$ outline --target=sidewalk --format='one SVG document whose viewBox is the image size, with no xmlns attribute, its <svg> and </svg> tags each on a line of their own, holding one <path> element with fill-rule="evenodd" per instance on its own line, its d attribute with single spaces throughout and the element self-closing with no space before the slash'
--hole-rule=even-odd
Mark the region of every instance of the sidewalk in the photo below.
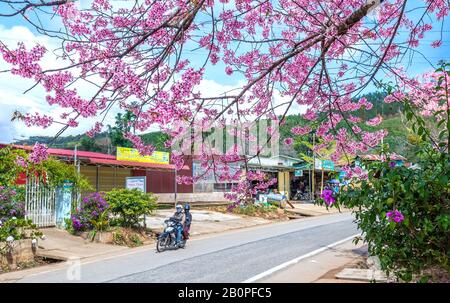
<svg viewBox="0 0 450 303">
<path fill-rule="evenodd" d="M 301 260 L 297 263 L 258 281 L 262 283 L 364 283 L 361 281 L 343 279 L 338 279 L 334 276 L 344 269 L 348 267 L 353 268 L 358 267 L 358 263 L 362 262 L 367 254 L 367 247 L 361 243 L 355 245 L 350 240 L 344 243 L 326 250 L 316 255 Z"/>
<path fill-rule="evenodd" d="M 37 255 L 43 257 L 64 261 L 75 258 L 82 259 L 84 258 L 123 251 L 129 249 L 126 247 L 106 244 L 96 243 L 84 239 L 78 236 L 71 235 L 67 231 L 54 228 L 46 228 L 41 230 L 45 236 L 45 240 L 39 240 Z"/>
<path fill-rule="evenodd" d="M 330 214 L 339 213 L 339 210 L 335 208 L 330 208 L 327 210 L 325 206 L 321 206 L 310 203 L 300 203 L 296 202 L 298 203 L 293 203 L 293 204 L 295 208 L 293 210 L 288 204 L 286 207 L 286 211 L 290 212 L 291 213 L 299 214 L 305 216 L 317 216 Z M 342 214 L 343 213 L 352 211 L 349 209 L 341 209 Z"/>
</svg>

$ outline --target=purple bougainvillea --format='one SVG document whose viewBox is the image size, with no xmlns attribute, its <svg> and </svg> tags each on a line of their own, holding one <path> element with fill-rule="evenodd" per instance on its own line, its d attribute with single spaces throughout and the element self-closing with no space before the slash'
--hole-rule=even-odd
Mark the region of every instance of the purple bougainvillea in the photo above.
<svg viewBox="0 0 450 303">
<path fill-rule="evenodd" d="M 396 210 L 388 212 L 387 212 L 386 216 L 391 223 L 392 221 L 398 223 L 402 222 L 404 220 L 404 216 L 403 215 L 400 211 Z"/>
<path fill-rule="evenodd" d="M 72 227 L 77 231 L 91 230 L 93 228 L 92 221 L 97 221 L 102 213 L 108 209 L 109 205 L 101 193 L 96 192 L 89 195 L 83 198 L 78 209 L 76 211 L 71 217 Z"/>
<path fill-rule="evenodd" d="M 329 189 L 324 189 L 321 196 L 325 202 L 328 206 L 332 205 L 335 201 L 335 199 L 333 195 L 333 191 Z"/>
</svg>

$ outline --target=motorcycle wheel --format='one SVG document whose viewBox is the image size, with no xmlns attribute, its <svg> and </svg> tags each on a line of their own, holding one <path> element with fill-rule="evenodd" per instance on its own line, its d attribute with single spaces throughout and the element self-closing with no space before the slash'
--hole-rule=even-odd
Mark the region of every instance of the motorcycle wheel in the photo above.
<svg viewBox="0 0 450 303">
<path fill-rule="evenodd" d="M 170 245 L 170 238 L 166 236 L 165 237 L 159 238 L 157 242 L 157 246 L 156 248 L 158 252 L 162 252 L 166 250 L 168 245 L 169 243 Z"/>
<path fill-rule="evenodd" d="M 186 240 L 182 240 L 179 246 L 179 248 L 185 248 L 186 242 Z"/>
</svg>

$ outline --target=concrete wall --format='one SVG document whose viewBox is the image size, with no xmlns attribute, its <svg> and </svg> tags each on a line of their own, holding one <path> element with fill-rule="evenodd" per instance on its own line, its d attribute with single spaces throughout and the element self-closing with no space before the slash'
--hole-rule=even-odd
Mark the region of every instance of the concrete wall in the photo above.
<svg viewBox="0 0 450 303">
<path fill-rule="evenodd" d="M 191 203 L 200 202 L 208 202 L 212 203 L 225 202 L 229 202 L 224 196 L 224 192 L 214 192 L 210 193 L 177 193 L 177 201 L 182 202 L 187 202 Z M 155 194 L 158 198 L 158 203 L 169 203 L 174 202 L 174 193 L 168 194 Z"/>
</svg>

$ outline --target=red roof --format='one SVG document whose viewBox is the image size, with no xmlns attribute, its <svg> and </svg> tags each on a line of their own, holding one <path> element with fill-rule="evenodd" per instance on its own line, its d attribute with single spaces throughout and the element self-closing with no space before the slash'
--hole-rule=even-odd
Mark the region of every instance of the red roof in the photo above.
<svg viewBox="0 0 450 303">
<path fill-rule="evenodd" d="M 83 151 L 77 150 L 77 157 L 82 158 L 90 158 L 111 159 L 116 159 L 115 155 L 111 155 L 95 152 Z M 75 152 L 72 150 L 64 149 L 48 148 L 47 150 L 49 155 L 62 156 L 67 156 L 74 157 Z M 14 149 L 15 148 L 26 150 L 33 150 L 33 146 L 16 145 L 12 144 L 11 145 Z M 0 144 L 3 146 L 7 146 L 9 144 Z"/>
<path fill-rule="evenodd" d="M 80 151 L 78 149 L 76 154 L 78 158 L 89 158 L 106 159 L 110 159 L 114 160 L 117 158 L 113 155 L 110 155 L 96 152 Z M 52 155 L 65 156 L 69 156 L 74 157 L 75 153 L 74 154 L 74 150 L 70 150 L 60 149 L 48 148 L 48 153 Z"/>
<path fill-rule="evenodd" d="M 95 152 L 81 151 L 77 151 L 77 158 L 87 158 L 91 164 L 96 164 L 119 165 L 140 168 L 149 168 L 169 170 L 174 170 L 176 166 L 169 164 L 162 164 L 141 162 L 123 161 L 116 160 L 116 156 Z M 48 154 L 56 156 L 69 157 L 74 157 L 74 150 L 48 148 Z M 26 150 L 31 150 L 34 148 L 31 146 L 15 145 L 11 144 L 11 147 Z M 181 169 L 185 170 L 190 168 L 187 166 L 185 166 Z M 6 146 L 9 144 L 0 144 L 0 147 Z"/>
<path fill-rule="evenodd" d="M 175 165 L 165 164 L 149 163 L 143 162 L 139 162 L 121 161 L 113 159 L 105 159 L 93 158 L 89 158 L 90 163 L 97 164 L 101 164 L 118 165 L 134 167 L 151 168 L 173 170 L 175 169 Z M 187 169 L 186 165 L 183 169 Z"/>
</svg>

